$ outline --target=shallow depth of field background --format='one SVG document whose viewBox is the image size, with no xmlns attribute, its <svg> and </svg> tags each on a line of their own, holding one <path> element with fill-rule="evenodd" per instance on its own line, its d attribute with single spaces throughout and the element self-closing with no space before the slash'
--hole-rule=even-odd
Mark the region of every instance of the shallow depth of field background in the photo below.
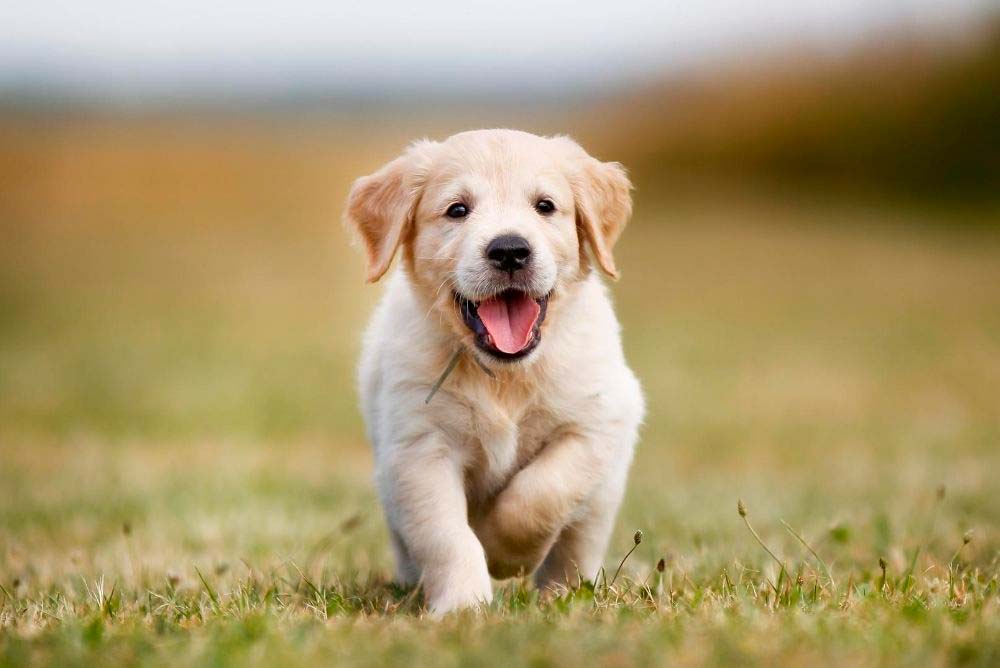
<svg viewBox="0 0 1000 668">
<path fill-rule="evenodd" d="M 391 53 L 371 81 L 265 68 L 256 81 L 253 44 L 238 73 L 177 69 L 151 85 L 137 65 L 117 79 L 113 64 L 76 66 L 55 47 L 51 61 L 9 56 L 0 85 L 0 664 L 141 661 L 156 663 L 386 661 L 502 664 L 512 658 L 544 664 L 768 661 L 993 663 L 1000 651 L 997 579 L 1000 533 L 1000 22 L 981 8 L 941 19 L 862 21 L 838 37 L 779 25 L 746 48 L 736 38 L 628 70 L 627 54 L 591 76 L 570 72 L 560 87 L 558 64 L 532 84 L 532 62 L 546 62 L 544 49 L 520 61 L 491 46 L 449 85 L 447 63 L 432 61 L 426 81 Z M 351 179 L 372 171 L 415 138 L 492 125 L 571 134 L 599 157 L 624 162 L 636 182 L 635 216 L 615 252 L 624 277 L 612 287 L 629 359 L 648 393 L 649 416 L 607 564 L 614 570 L 639 528 L 646 536 L 622 572 L 641 584 L 665 556 L 665 595 L 615 606 L 583 602 L 501 606 L 487 617 L 436 624 L 421 619 L 408 594 L 388 587 L 391 563 L 353 386 L 360 333 L 381 289 L 364 284 L 360 257 L 338 219 Z M 824 572 L 779 522 L 785 520 L 827 561 L 839 588 L 784 607 L 726 589 L 725 579 L 779 576 L 736 513 L 737 497 L 745 500 L 757 532 L 802 576 L 799 588 L 828 587 Z M 881 557 L 890 581 L 912 569 L 914 594 L 881 588 Z M 657 16 L 665 42 L 675 38 L 669 17 Z"/>
</svg>

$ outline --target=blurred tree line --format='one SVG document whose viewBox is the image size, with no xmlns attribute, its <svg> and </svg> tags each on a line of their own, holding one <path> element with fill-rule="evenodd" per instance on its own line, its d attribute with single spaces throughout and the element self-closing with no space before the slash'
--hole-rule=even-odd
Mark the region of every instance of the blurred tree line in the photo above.
<svg viewBox="0 0 1000 668">
<path fill-rule="evenodd" d="M 632 169 L 639 182 L 658 180 L 667 175 L 722 176 L 757 182 L 768 181 L 804 188 L 829 188 L 903 197 L 994 201 L 1000 198 L 1000 20 L 991 20 L 976 33 L 948 39 L 912 38 L 874 42 L 838 60 L 812 57 L 807 53 L 786 52 L 781 59 L 666 83 L 616 101 L 604 109 L 602 127 L 619 129 L 602 132 Z"/>
</svg>

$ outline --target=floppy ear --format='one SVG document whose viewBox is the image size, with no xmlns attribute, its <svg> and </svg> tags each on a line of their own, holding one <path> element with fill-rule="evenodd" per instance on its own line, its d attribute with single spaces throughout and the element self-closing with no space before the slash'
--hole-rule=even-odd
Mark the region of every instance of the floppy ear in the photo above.
<svg viewBox="0 0 1000 668">
<path fill-rule="evenodd" d="M 351 189 L 344 218 L 346 223 L 356 231 L 361 240 L 366 252 L 368 267 L 367 282 L 377 282 L 386 272 L 414 216 L 421 186 L 422 171 L 419 167 L 419 151 L 430 142 L 414 145 L 401 156 L 392 161 L 373 174 L 356 179 Z"/>
<path fill-rule="evenodd" d="M 612 253 L 613 248 L 631 215 L 632 207 L 631 191 L 632 186 L 623 167 L 617 162 L 602 162 L 588 155 L 578 144 L 566 137 L 557 137 L 557 141 L 561 142 L 570 150 L 575 168 L 569 179 L 576 199 L 577 224 L 590 246 L 597 263 L 608 276 L 617 278 L 618 274 Z"/>
</svg>

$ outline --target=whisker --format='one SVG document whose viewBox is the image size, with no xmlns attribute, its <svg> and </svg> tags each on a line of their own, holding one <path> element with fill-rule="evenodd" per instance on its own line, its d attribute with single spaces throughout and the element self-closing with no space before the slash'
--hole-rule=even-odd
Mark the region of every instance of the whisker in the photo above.
<svg viewBox="0 0 1000 668">
<path fill-rule="evenodd" d="M 431 305 L 423 316 L 423 320 L 426 321 L 429 316 L 434 309 L 435 304 L 438 297 L 441 291 L 446 285 L 450 283 L 451 279 L 451 275 L 446 275 L 437 288 L 434 292 L 432 301 Z"/>
</svg>

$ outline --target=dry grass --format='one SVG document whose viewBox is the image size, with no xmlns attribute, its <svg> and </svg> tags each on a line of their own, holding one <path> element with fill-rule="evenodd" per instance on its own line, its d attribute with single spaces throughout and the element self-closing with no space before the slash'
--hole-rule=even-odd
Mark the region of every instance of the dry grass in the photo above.
<svg viewBox="0 0 1000 668">
<path fill-rule="evenodd" d="M 361 151 L 340 132 L 199 134 L 169 126 L 151 133 L 66 129 L 16 135 L 20 153 L 4 144 L 7 165 L 30 152 L 35 176 L 4 182 L 0 280 L 0 664 L 299 665 L 335 661 L 363 664 L 606 665 L 675 663 L 994 664 L 1000 659 L 997 471 L 1000 459 L 1000 239 L 987 229 L 950 230 L 947 216 L 840 205 L 812 208 L 770 199 L 640 192 L 635 221 L 618 252 L 626 277 L 615 287 L 628 353 L 649 393 L 650 415 L 604 579 L 544 601 L 520 582 L 505 583 L 491 612 L 435 623 L 422 617 L 420 594 L 391 587 L 389 555 L 352 388 L 357 337 L 378 290 L 363 287 L 360 264 L 335 220 L 346 182 L 389 152 Z M 738 497 L 767 551 L 758 544 L 737 512 Z"/>
</svg>

